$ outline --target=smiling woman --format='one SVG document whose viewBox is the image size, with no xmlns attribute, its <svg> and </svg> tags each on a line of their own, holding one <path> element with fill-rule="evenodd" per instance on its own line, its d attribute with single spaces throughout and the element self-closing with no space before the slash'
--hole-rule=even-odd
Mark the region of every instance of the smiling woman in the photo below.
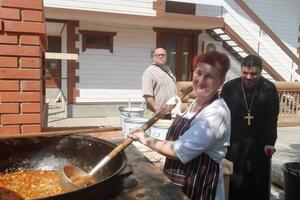
<svg viewBox="0 0 300 200">
<path fill-rule="evenodd" d="M 217 94 L 218 90 L 224 82 L 226 74 L 229 68 L 229 61 L 228 57 L 215 51 L 214 51 L 195 57 L 193 65 L 194 69 L 193 78 L 193 82 L 192 80 L 194 90 L 196 93 L 198 98 L 197 103 L 199 106 L 203 106 L 205 104 L 213 98 L 213 96 Z"/>
<path fill-rule="evenodd" d="M 140 142 L 161 154 L 167 156 L 164 168 L 164 172 L 176 185 L 180 186 L 185 194 L 192 200 L 201 199 L 214 199 L 219 200 L 224 199 L 224 186 L 223 175 L 221 169 L 221 163 L 227 151 L 229 145 L 230 133 L 230 112 L 224 100 L 218 97 L 218 89 L 224 82 L 226 73 L 229 68 L 229 58 L 224 54 L 213 51 L 195 57 L 193 65 L 194 69 L 193 78 L 193 87 L 196 94 L 197 98 L 182 115 L 177 115 L 169 129 L 167 135 L 166 140 L 159 140 L 148 136 L 142 130 L 138 129 L 127 135 Z M 207 176 L 211 177 L 208 181 Z"/>
</svg>

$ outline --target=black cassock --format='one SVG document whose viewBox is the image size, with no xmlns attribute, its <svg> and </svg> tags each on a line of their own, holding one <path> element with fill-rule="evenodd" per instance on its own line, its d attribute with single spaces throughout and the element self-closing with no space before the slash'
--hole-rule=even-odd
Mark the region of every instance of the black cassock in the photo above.
<svg viewBox="0 0 300 200">
<path fill-rule="evenodd" d="M 270 163 L 270 159 L 266 155 L 264 151 L 264 145 L 274 145 L 277 138 L 277 123 L 279 108 L 279 100 L 277 91 L 274 84 L 262 77 L 261 77 L 254 89 L 248 89 L 244 88 L 248 106 L 246 106 L 245 100 L 242 89 L 241 78 L 237 78 L 226 83 L 223 87 L 221 94 L 228 106 L 231 112 L 231 134 L 230 145 L 226 158 L 234 164 L 233 174 L 230 181 L 229 194 L 229 200 L 267 200 L 269 196 Z M 248 125 L 248 120 L 244 118 L 248 114 L 247 107 L 250 108 L 250 114 L 254 117 L 250 121 L 252 125 Z M 252 108 L 251 104 L 253 93 L 254 95 Z"/>
</svg>

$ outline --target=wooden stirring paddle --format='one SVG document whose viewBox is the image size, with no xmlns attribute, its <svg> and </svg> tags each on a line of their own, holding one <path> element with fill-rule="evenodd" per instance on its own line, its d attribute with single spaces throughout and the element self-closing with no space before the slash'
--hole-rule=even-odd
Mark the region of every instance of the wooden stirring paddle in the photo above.
<svg viewBox="0 0 300 200">
<path fill-rule="evenodd" d="M 60 172 L 61 178 L 61 185 L 63 190 L 66 191 L 72 191 L 84 186 L 89 185 L 95 174 L 97 172 L 102 168 L 108 163 L 130 144 L 133 142 L 133 138 L 127 138 L 120 144 L 116 147 L 96 165 L 88 174 L 79 168 L 74 166 L 68 165 L 62 168 Z M 167 113 L 171 112 L 171 111 L 176 105 L 178 100 L 174 97 L 173 97 L 162 107 L 161 111 L 157 113 L 140 127 L 144 132 Z M 64 170 L 69 169 L 66 171 Z"/>
</svg>

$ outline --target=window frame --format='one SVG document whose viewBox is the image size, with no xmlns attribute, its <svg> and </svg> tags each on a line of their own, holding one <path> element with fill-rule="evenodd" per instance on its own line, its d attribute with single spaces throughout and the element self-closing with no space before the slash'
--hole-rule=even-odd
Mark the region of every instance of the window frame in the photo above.
<svg viewBox="0 0 300 200">
<path fill-rule="evenodd" d="M 178 2 L 170 1 L 166 1 L 165 4 L 165 12 L 168 13 L 184 14 L 187 15 L 196 15 L 196 4 L 194 3 Z"/>
<path fill-rule="evenodd" d="M 108 49 L 112 54 L 113 52 L 113 37 L 118 33 L 114 32 L 110 32 L 98 31 L 82 30 L 78 30 L 80 31 L 78 32 L 82 34 L 82 51 L 85 52 L 87 48 L 92 49 Z M 87 39 L 89 36 L 93 36 L 106 37 L 108 38 L 108 44 L 106 45 L 88 44 L 86 43 Z"/>
</svg>

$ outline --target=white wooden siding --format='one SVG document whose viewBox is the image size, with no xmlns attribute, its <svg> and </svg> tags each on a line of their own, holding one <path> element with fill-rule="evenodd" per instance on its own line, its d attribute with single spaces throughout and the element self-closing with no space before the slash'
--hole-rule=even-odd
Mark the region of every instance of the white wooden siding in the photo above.
<svg viewBox="0 0 300 200">
<path fill-rule="evenodd" d="M 298 42 L 300 18 L 300 14 L 299 10 L 300 6 L 300 0 L 284 0 L 286 1 L 278 0 L 245 0 L 245 2 L 271 29 L 282 40 L 296 53 L 296 49 L 298 48 Z M 196 3 L 196 14 L 206 16 L 219 16 L 220 14 L 219 9 L 222 5 L 222 0 L 209 0 L 211 1 L 203 0 L 167 0 L 170 1 Z M 248 18 L 244 12 L 239 8 L 233 0 L 223 0 L 226 2 L 236 11 L 244 18 Z"/>
<path fill-rule="evenodd" d="M 77 45 L 80 49 L 79 62 L 80 60 L 80 66 L 79 70 L 76 70 L 76 75 L 80 77 L 80 81 L 75 87 L 80 90 L 80 97 L 77 97 L 76 102 L 123 102 L 128 101 L 129 97 L 133 101 L 142 101 L 141 86 L 141 78 L 144 70 L 151 62 L 150 54 L 151 50 L 155 48 L 156 44 L 156 35 L 152 28 L 127 27 L 123 26 L 115 27 L 117 26 L 111 27 L 98 25 L 96 26 L 87 22 L 80 22 L 80 29 L 89 30 L 108 31 L 117 32 L 116 36 L 114 36 L 113 53 L 110 53 L 109 50 L 88 49 L 84 52 L 81 51 L 81 38 Z"/>
<path fill-rule="evenodd" d="M 107 50 L 88 49 L 84 52 L 81 51 L 81 36 L 79 42 L 77 42 L 77 46 L 80 50 L 79 58 L 80 68 L 76 71 L 76 75 L 79 76 L 79 83 L 76 84 L 76 89 L 80 90 L 80 96 L 76 98 L 76 102 L 127 102 L 129 98 L 133 101 L 142 101 L 141 86 L 141 79 L 144 69 L 151 63 L 150 52 L 156 45 L 156 35 L 151 26 L 146 28 L 141 20 L 134 26 L 120 22 L 117 24 L 111 24 L 95 20 L 92 22 L 80 21 L 80 29 L 117 32 L 116 36 L 114 36 L 114 43 L 113 47 L 114 51 L 112 54 Z M 153 15 L 152 5 L 152 1 L 148 0 L 124 1 L 118 0 L 114 1 L 94 0 L 88 0 L 93 4 L 87 4 L 87 0 L 83 1 L 69 0 L 45 0 L 45 5 L 49 7 L 56 7 L 76 9 L 93 9 L 97 11 L 134 14 L 147 15 Z M 259 6 L 259 4 L 253 3 L 258 1 L 262 3 L 266 2 L 267 7 L 273 5 L 279 9 L 280 5 L 279 0 L 273 1 L 269 0 L 265 1 L 259 0 L 247 0 L 248 4 L 273 29 L 273 26 L 277 27 L 288 28 L 288 32 L 284 31 L 280 32 L 280 28 L 273 31 L 281 37 L 287 44 L 293 48 L 298 46 L 297 38 L 299 34 L 298 30 L 300 14 L 295 12 L 296 8 L 299 8 L 298 0 L 286 1 L 286 8 L 282 10 L 285 14 L 290 9 L 293 14 L 288 14 L 289 19 L 285 23 L 281 20 L 273 20 L 267 16 L 272 16 L 275 11 L 271 11 L 267 14 L 263 12 L 269 12 L 269 9 L 255 10 L 255 6 Z M 220 16 L 220 6 L 197 6 L 197 14 L 201 15 Z M 258 29 L 246 16 L 239 12 L 246 24 L 253 29 Z M 252 40 L 248 35 L 239 34 L 253 46 L 257 46 L 257 41 Z M 237 76 L 240 68 L 235 68 L 229 72 L 229 79 Z M 213 40 L 207 37 L 199 37 L 199 45 L 204 41 Z M 231 57 L 232 61 L 232 66 L 237 67 L 239 66 L 235 59 Z M 290 20 L 296 20 L 293 18 L 298 18 L 298 22 L 290 23 Z M 233 4 L 232 0 L 225 1 Z M 275 13 L 278 17 L 283 15 Z M 222 47 L 220 50 L 226 52 Z M 108 8 L 102 5 L 107 4 Z M 199 53 L 202 47 L 199 46 Z M 112 4 L 117 4 L 116 8 Z M 277 57 L 281 58 L 279 53 Z M 144 5 L 145 7 L 141 6 L 140 3 Z M 265 18 L 261 15 L 265 15 Z"/>
<path fill-rule="evenodd" d="M 245 0 L 245 2 L 271 29 L 278 36 L 295 52 L 298 46 L 298 42 L 297 44 L 299 34 L 300 14 L 299 10 L 300 6 L 300 0 L 288 0 L 284 1 L 280 0 Z M 222 0 L 215 0 L 212 2 L 204 0 L 199 0 L 197 6 L 197 15 L 220 16 L 219 8 L 222 6 Z M 245 19 L 250 19 L 233 0 L 225 0 L 241 17 Z M 173 0 L 176 1 L 181 1 L 186 2 L 197 3 L 193 0 Z M 248 25 L 253 27 L 253 22 L 250 20 L 248 20 Z"/>
<path fill-rule="evenodd" d="M 222 8 L 221 6 L 211 5 L 207 5 L 197 4 L 196 7 L 196 15 L 199 16 L 206 16 L 217 17 L 221 17 L 222 12 Z"/>
<path fill-rule="evenodd" d="M 288 45 L 293 48 L 294 52 L 296 52 L 295 50 L 298 46 L 298 37 L 299 31 L 298 33 L 300 22 L 300 0 L 288 0 L 284 1 L 278 0 L 246 0 L 247 5 L 249 5 L 254 11 L 272 30 L 274 32 Z"/>
<path fill-rule="evenodd" d="M 151 62 L 150 54 L 151 50 L 155 48 L 156 42 L 156 35 L 151 26 L 147 29 L 143 28 L 126 26 L 106 26 L 99 24 L 93 24 L 86 22 L 81 22 L 79 29 L 118 32 L 114 38 L 113 54 L 106 50 L 87 49 L 85 52 L 81 52 L 81 37 L 77 45 L 80 50 L 79 60 L 80 62 L 80 66 L 79 70 L 76 70 L 76 75 L 80 77 L 79 82 L 76 87 L 80 92 L 80 97 L 77 97 L 76 102 L 127 102 L 130 97 L 131 101 L 142 101 L 141 84 L 141 79 L 143 71 Z M 230 54 L 225 50 L 224 50 L 219 42 L 215 41 L 204 31 L 199 37 L 198 47 L 198 51 L 200 54 L 202 41 L 209 41 L 217 43 L 217 50 Z M 228 74 L 227 80 L 237 77 L 239 74 L 239 62 L 229 55 L 232 64 L 232 68 Z"/>
<path fill-rule="evenodd" d="M 247 0 L 246 2 L 254 11 L 271 29 L 291 50 L 297 55 L 298 42 L 300 18 L 300 14 L 299 10 L 300 6 L 300 0 L 291 0 L 285 1 L 275 0 L 256 1 L 252 0 Z M 293 71 L 299 67 L 293 64 L 286 54 L 282 53 L 282 50 L 277 46 L 272 45 L 272 41 L 264 35 L 262 37 L 271 48 L 274 55 L 279 60 L 284 64 L 284 68 Z M 286 80 L 289 81 L 300 80 L 300 75 L 296 74 L 292 76 L 289 73 Z"/>
<path fill-rule="evenodd" d="M 300 1 L 290 0 L 284 2 L 277 0 L 269 0 L 265 1 L 259 0 L 249 0 L 245 3 L 247 3 L 249 7 L 253 9 L 256 14 L 268 25 L 271 29 L 292 51 L 296 53 L 298 32 L 297 32 L 299 24 L 300 12 L 296 9 L 300 7 Z M 292 81 L 300 78 L 295 72 L 292 68 L 292 61 L 266 34 L 262 33 L 260 37 L 261 45 L 259 51 L 261 56 L 283 77 L 288 81 Z M 230 18 L 229 13 L 225 14 L 225 21 L 232 26 L 245 41 L 257 51 L 258 41 L 253 38 L 250 33 L 241 28 L 241 24 L 236 26 Z M 259 36 L 259 27 L 231 0 L 226 0 L 227 3 L 238 13 L 243 24 L 247 24 L 247 27 L 251 27 L 252 32 Z M 294 69 L 296 66 L 294 64 Z M 298 23 L 295 23 L 296 20 Z"/>
<path fill-rule="evenodd" d="M 259 53 L 286 81 L 300 80 L 300 76 L 296 74 L 294 70 L 297 66 L 292 64 L 292 60 L 265 34 L 262 32 L 260 36 L 259 35 L 259 28 L 237 4 L 232 0 L 225 0 L 224 2 L 230 6 L 234 13 L 230 12 L 223 8 L 223 16 L 227 24 L 229 24 L 239 35 L 242 38 L 257 52 L 260 45 Z M 300 0 L 294 0 L 282 1 L 276 0 L 247 0 L 247 3 L 254 11 L 272 30 L 296 55 L 298 44 L 298 38 L 299 34 L 298 30 L 300 22 L 300 13 L 298 9 L 300 6 Z M 197 4 L 197 15 L 214 16 L 219 17 L 220 15 L 219 9 L 223 3 L 219 5 L 216 4 L 212 5 Z M 259 40 L 255 39 L 259 38 Z"/>
<path fill-rule="evenodd" d="M 44 6 L 47 7 L 63 8 L 80 10 L 95 11 L 103 12 L 118 13 L 130 14 L 137 15 L 154 16 L 157 14 L 156 13 L 153 9 L 153 1 L 151 0 L 44 0 Z"/>
</svg>

